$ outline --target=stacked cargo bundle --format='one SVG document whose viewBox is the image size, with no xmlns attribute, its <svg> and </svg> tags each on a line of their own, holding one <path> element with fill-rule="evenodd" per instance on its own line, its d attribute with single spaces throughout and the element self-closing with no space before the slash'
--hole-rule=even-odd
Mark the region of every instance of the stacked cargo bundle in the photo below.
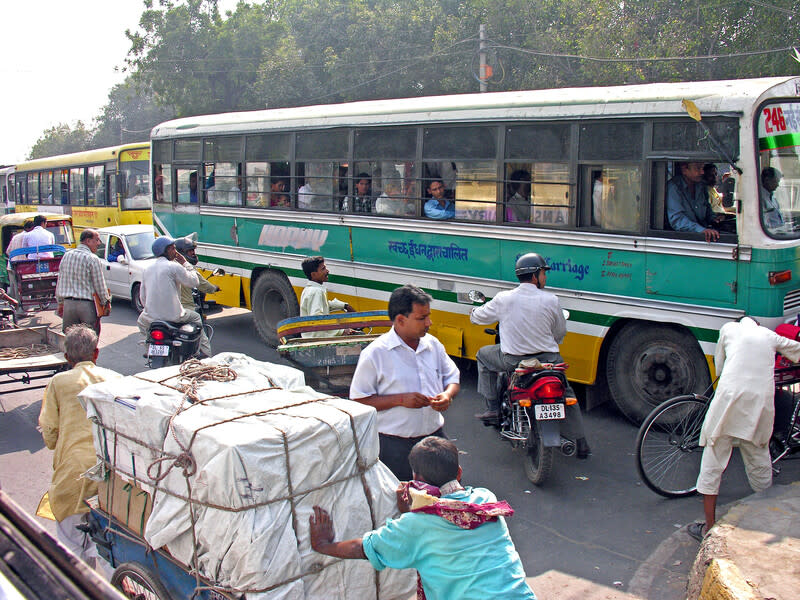
<svg viewBox="0 0 800 600">
<path fill-rule="evenodd" d="M 370 407 L 316 392 L 305 384 L 300 370 L 254 360 L 241 354 L 225 353 L 192 366 L 182 377 L 178 367 L 169 367 L 91 386 L 80 395 L 94 426 L 96 451 L 112 474 L 100 487 L 99 504 L 154 548 L 164 548 L 178 561 L 193 568 L 221 591 L 244 592 L 248 599 L 332 598 L 373 599 L 408 598 L 414 587 L 414 572 L 386 570 L 377 575 L 367 561 L 343 561 L 315 553 L 310 546 L 308 523 L 314 505 L 324 506 L 333 516 L 338 540 L 358 537 L 397 514 L 395 491 L 398 481 L 378 459 L 376 412 Z"/>
</svg>

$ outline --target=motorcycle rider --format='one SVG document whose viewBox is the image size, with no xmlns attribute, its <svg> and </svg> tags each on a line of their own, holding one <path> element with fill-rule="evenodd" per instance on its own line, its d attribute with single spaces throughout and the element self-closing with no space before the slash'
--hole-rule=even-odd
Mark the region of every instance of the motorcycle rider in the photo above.
<svg viewBox="0 0 800 600">
<path fill-rule="evenodd" d="M 167 236 L 159 236 L 152 244 L 152 252 L 157 259 L 154 264 L 143 272 L 140 295 L 144 308 L 137 321 L 141 333 L 146 337 L 151 323 L 157 319 L 173 323 L 190 323 L 200 327 L 201 333 L 198 356 L 202 358 L 211 355 L 210 343 L 202 327 L 201 317 L 196 311 L 184 309 L 180 302 L 180 286 L 186 286 L 190 288 L 198 286 L 199 282 L 198 275 L 193 266 L 176 250 L 175 240 Z"/>
<path fill-rule="evenodd" d="M 499 293 L 485 305 L 473 308 L 469 316 L 472 323 L 486 325 L 498 322 L 501 343 L 483 347 L 477 352 L 478 374 L 478 391 L 488 404 L 485 413 L 475 414 L 476 418 L 487 421 L 497 419 L 499 409 L 497 395 L 497 374 L 514 370 L 523 359 L 536 358 L 543 363 L 563 363 L 558 346 L 566 334 L 566 321 L 557 298 L 554 294 L 544 291 L 549 267 L 543 257 L 536 253 L 528 253 L 518 258 L 515 265 L 515 273 L 520 283 L 517 288 Z M 576 440 L 577 458 L 586 459 L 591 453 L 585 437 L 581 412 L 578 403 L 566 406 L 566 429 L 571 430 L 564 436 Z M 568 385 L 564 395 L 569 398 L 575 398 L 574 390 Z"/>
<path fill-rule="evenodd" d="M 198 264 L 198 258 L 196 254 L 197 241 L 197 233 L 195 232 L 184 237 L 175 240 L 175 247 L 178 253 L 184 257 L 188 263 L 194 267 Z M 181 285 L 180 292 L 180 302 L 184 309 L 189 310 L 196 310 L 194 298 L 192 292 L 193 288 Z M 198 272 L 198 282 L 197 289 L 203 296 L 220 291 L 219 287 L 211 283 Z"/>
</svg>

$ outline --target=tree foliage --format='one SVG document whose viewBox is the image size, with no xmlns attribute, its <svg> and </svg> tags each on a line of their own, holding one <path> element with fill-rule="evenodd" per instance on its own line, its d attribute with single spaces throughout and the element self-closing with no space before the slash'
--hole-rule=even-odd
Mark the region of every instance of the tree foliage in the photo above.
<svg viewBox="0 0 800 600">
<path fill-rule="evenodd" d="M 45 130 L 33 146 L 28 158 L 33 159 L 62 154 L 80 151 L 90 147 L 92 134 L 80 120 L 72 126 L 62 123 Z"/>
<path fill-rule="evenodd" d="M 112 90 L 90 143 L 115 143 L 129 132 L 146 130 L 163 118 L 229 111 L 371 99 L 473 92 L 478 90 L 478 33 L 481 23 L 486 27 L 489 65 L 493 68 L 489 91 L 688 80 L 708 80 L 796 74 L 800 69 L 788 50 L 800 36 L 800 0 L 707 3 L 697 0 L 395 0 L 295 0 L 239 1 L 235 9 L 221 16 L 216 0 L 145 0 L 139 24 L 126 32 L 132 45 L 127 59 L 128 81 Z M 53 138 L 57 133 L 49 129 L 44 135 Z"/>
</svg>

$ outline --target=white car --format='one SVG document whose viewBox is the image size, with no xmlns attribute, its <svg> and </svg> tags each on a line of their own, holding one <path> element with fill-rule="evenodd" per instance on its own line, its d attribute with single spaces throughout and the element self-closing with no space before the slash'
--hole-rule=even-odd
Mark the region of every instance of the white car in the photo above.
<svg viewBox="0 0 800 600">
<path fill-rule="evenodd" d="M 105 279 L 112 297 L 128 299 L 137 312 L 142 312 L 143 306 L 139 294 L 143 271 L 155 262 L 151 247 L 155 237 L 153 225 L 121 225 L 98 229 L 102 242 L 96 253 L 103 261 Z"/>
</svg>

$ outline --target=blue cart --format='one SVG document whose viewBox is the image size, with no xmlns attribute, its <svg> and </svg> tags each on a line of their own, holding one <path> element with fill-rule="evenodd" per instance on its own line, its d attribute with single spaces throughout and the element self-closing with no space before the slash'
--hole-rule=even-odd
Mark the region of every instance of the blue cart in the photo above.
<svg viewBox="0 0 800 600">
<path fill-rule="evenodd" d="M 190 599 L 209 600 L 243 600 L 244 596 L 240 594 L 231 594 L 203 588 L 210 585 L 208 581 L 202 577 L 198 578 L 191 574 L 188 567 L 177 561 L 164 551 L 151 549 L 141 537 L 98 508 L 90 506 L 88 529 L 101 558 L 107 561 L 115 569 L 110 582 L 128 598 L 135 600 L 186 600 Z"/>
</svg>

